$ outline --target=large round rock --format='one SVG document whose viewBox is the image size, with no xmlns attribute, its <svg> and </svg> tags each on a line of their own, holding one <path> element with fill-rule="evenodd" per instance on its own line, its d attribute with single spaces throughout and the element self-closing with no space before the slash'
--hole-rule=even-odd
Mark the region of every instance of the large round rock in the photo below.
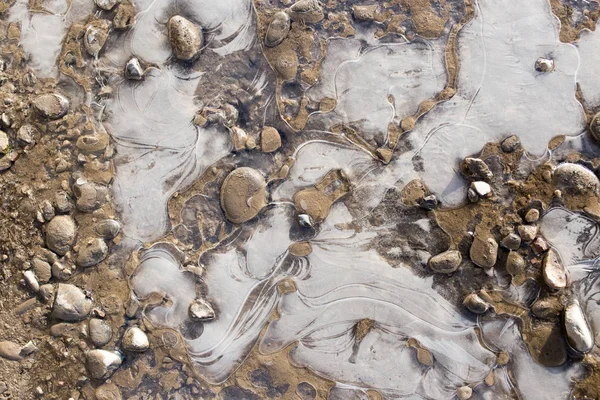
<svg viewBox="0 0 600 400">
<path fill-rule="evenodd" d="M 252 168 L 246 167 L 241 167 L 231 172 L 225 180 L 221 188 L 220 199 L 222 208 L 227 219 L 233 223 L 243 223 L 255 217 L 267 204 L 267 196 L 266 183 L 262 174 L 258 171 Z"/>
<path fill-rule="evenodd" d="M 168 33 L 170 42 L 175 54 L 175 57 L 180 60 L 189 61 L 195 58 L 200 51 L 202 43 L 203 37 L 201 29 L 192 22 L 181 16 L 176 15 L 176 16 L 171 17 L 168 23 Z"/>
<path fill-rule="evenodd" d="M 562 163 L 553 171 L 553 180 L 558 189 L 564 190 L 569 194 L 575 195 L 590 194 L 598 195 L 600 192 L 600 182 L 597 176 L 590 170 L 581 165 L 572 163 Z"/>
<path fill-rule="evenodd" d="M 65 255 L 70 249 L 75 241 L 76 235 L 76 225 L 74 220 L 70 216 L 62 215 L 60 216 L 55 216 L 48 224 L 46 228 L 46 243 L 49 249 L 50 249 L 59 255 Z"/>
</svg>

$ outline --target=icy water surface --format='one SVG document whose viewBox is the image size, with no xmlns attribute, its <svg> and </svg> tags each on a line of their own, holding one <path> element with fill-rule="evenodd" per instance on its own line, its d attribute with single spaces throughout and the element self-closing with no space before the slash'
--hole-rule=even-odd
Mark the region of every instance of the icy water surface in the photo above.
<svg viewBox="0 0 600 400">
<path fill-rule="evenodd" d="M 548 0 L 479 0 L 463 2 L 317 2 L 302 0 L 294 5 L 245 0 L 134 1 L 135 23 L 123 31 L 113 28 L 101 51 L 80 68 L 111 94 L 99 96 L 92 87 L 77 89 L 77 97 L 91 109 L 89 117 L 109 133 L 114 149 L 115 175 L 109 187 L 124 232 L 118 250 L 128 273 L 132 298 L 144 305 L 141 318 L 151 326 L 171 329 L 181 336 L 192 367 L 202 380 L 216 389 L 257 356 L 281 360 L 296 368 L 303 368 L 328 385 L 328 399 L 398 398 L 567 399 L 589 375 L 599 354 L 600 314 L 597 258 L 600 253 L 596 146 L 586 132 L 591 113 L 600 105 L 598 32 L 584 31 L 576 44 L 559 41 L 560 22 Z M 21 23 L 21 43 L 37 76 L 71 82 L 58 67 L 65 35 L 72 25 L 110 16 L 88 0 L 42 2 L 43 12 L 19 0 L 8 10 L 8 20 Z M 179 14 L 201 28 L 199 55 L 188 61 L 178 60 L 169 20 Z M 452 271 L 435 271 L 430 259 L 449 250 L 459 257 Z M 571 331 L 591 330 L 592 349 L 579 349 Z M 281 34 L 270 21 L 284 8 L 292 22 Z M 134 80 L 123 71 L 133 57 L 138 58 L 144 75 Z M 567 309 L 577 299 L 584 321 L 569 321 Z M 432 21 L 440 20 L 439 33 L 421 28 L 420 12 Z M 549 258 L 554 253 L 564 286 L 555 286 Z M 264 127 L 273 127 L 280 143 L 270 152 Z M 213 314 L 199 318 L 189 306 L 199 300 Z M 487 170 L 463 165 L 465 157 L 480 157 Z M 536 311 L 534 304 L 548 298 L 557 311 Z M 270 33 L 284 36 L 276 46 L 267 46 L 264 37 Z M 470 306 L 462 299 L 475 294 L 485 309 Z M 594 180 L 581 171 L 555 167 L 566 162 L 588 172 Z M 514 150 L 505 139 L 513 134 L 519 138 Z M 303 398 L 292 389 L 283 398 Z M 396 16 L 402 28 L 391 33 Z M 149 305 L 158 293 L 163 301 Z M 524 265 L 509 264 L 519 256 Z M 512 234 L 518 244 L 503 240 Z"/>
</svg>

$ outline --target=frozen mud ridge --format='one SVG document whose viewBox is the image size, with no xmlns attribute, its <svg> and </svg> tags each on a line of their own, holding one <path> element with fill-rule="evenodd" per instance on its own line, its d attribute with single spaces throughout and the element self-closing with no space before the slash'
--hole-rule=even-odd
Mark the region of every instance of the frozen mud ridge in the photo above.
<svg viewBox="0 0 600 400">
<path fill-rule="evenodd" d="M 262 36 L 273 14 L 248 0 L 135 1 L 135 24 L 128 30 L 110 37 L 91 67 L 113 92 L 98 103 L 87 90 L 78 99 L 89 104 L 114 142 L 116 174 L 111 187 L 125 235 L 120 251 L 132 252 L 131 294 L 141 302 L 159 292 L 168 301 L 146 309 L 145 316 L 153 325 L 175 329 L 184 337 L 191 362 L 201 378 L 216 386 L 228 380 L 253 350 L 268 355 L 286 351 L 291 363 L 333 383 L 329 399 L 367 399 L 367 391 L 376 390 L 383 398 L 446 399 L 468 395 L 477 398 L 567 399 L 573 389 L 572 382 L 585 376 L 582 365 L 573 356 L 558 366 L 547 366 L 535 359 L 523 335 L 523 320 L 508 312 L 493 317 L 471 313 L 456 301 L 456 293 L 431 274 L 426 263 L 435 255 L 461 246 L 425 211 L 414 212 L 400 203 L 398 194 L 416 178 L 434 195 L 441 213 L 468 205 L 468 183 L 458 169 L 463 159 L 479 153 L 485 145 L 516 134 L 524 150 L 520 168 L 527 172 L 571 149 L 584 152 L 597 147 L 583 136 L 588 123 L 582 101 L 590 110 L 600 106 L 600 31 L 584 31 L 575 45 L 559 41 L 560 23 L 547 0 L 472 0 L 473 14 L 456 33 L 445 28 L 438 37 L 391 35 L 379 37 L 368 24 L 359 25 L 351 36 L 319 32 L 306 53 L 320 53 L 318 79 L 293 83 L 286 76 L 285 53 L 268 56 Z M 578 299 L 596 344 L 600 340 L 599 273 L 600 242 L 598 220 L 559 204 L 541 213 L 540 232 L 569 271 L 569 297 Z M 22 23 L 22 45 L 31 56 L 31 64 L 40 76 L 60 77 L 56 62 L 67 27 L 98 12 L 91 1 L 49 2 L 45 12 L 30 12 L 26 1 L 18 0 L 9 11 L 11 20 Z M 251 167 L 265 177 L 266 205 L 241 224 L 227 221 L 223 177 L 238 167 Z M 174 58 L 168 30 L 169 18 L 180 14 L 203 28 L 202 53 L 197 60 L 183 63 Z M 498 295 L 516 307 L 529 308 L 540 288 L 532 281 L 512 287 L 498 267 L 486 270 Z M 277 126 L 287 152 L 261 152 L 245 141 L 258 139 L 264 126 Z M 135 56 L 144 66 L 143 80 L 124 78 L 122 69 Z M 190 305 L 201 297 L 215 315 L 202 321 L 190 314 Z M 241 150 L 239 128 L 228 121 L 226 104 L 233 104 L 247 136 Z M 458 68 L 452 77 L 448 67 L 449 45 L 454 46 Z M 549 147 L 550 140 L 567 135 L 562 148 Z M 390 125 L 406 126 L 399 139 Z M 310 212 L 312 198 L 318 198 L 318 213 Z M 248 190 L 246 205 L 256 200 L 246 187 L 232 193 Z M 508 352 L 510 364 L 499 357 Z M 600 351 L 595 343 L 590 355 Z"/>
</svg>

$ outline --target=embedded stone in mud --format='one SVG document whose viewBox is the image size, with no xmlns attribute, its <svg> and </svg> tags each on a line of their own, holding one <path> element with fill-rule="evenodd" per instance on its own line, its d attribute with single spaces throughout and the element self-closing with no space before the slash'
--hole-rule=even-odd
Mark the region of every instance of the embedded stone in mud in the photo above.
<svg viewBox="0 0 600 400">
<path fill-rule="evenodd" d="M 96 379 L 106 379 L 122 364 L 122 357 L 118 352 L 98 349 L 94 349 L 86 353 L 86 367 L 91 378 Z"/>
<path fill-rule="evenodd" d="M 316 23 L 322 20 L 324 17 L 323 9 L 322 8 L 317 0 L 299 0 L 291 6 L 288 10 L 288 12 L 292 20 L 296 22 L 311 23 Z"/>
<path fill-rule="evenodd" d="M 81 245 L 78 254 L 76 261 L 76 264 L 81 267 L 87 268 L 98 264 L 107 257 L 108 253 L 108 247 L 103 239 L 97 238 L 88 241 Z"/>
<path fill-rule="evenodd" d="M 294 203 L 299 214 L 305 214 L 311 217 L 314 224 L 318 224 L 324 221 L 327 216 L 332 205 L 351 190 L 351 185 L 344 171 L 337 169 L 329 172 L 318 182 L 312 187 L 298 191 L 294 196 Z"/>
<path fill-rule="evenodd" d="M 232 222 L 237 224 L 246 222 L 257 216 L 260 211 L 267 205 L 267 196 L 266 183 L 262 174 L 258 171 L 252 168 L 246 167 L 242 167 L 234 170 L 227 176 L 221 188 L 220 195 L 221 206 L 227 219 Z"/>
<path fill-rule="evenodd" d="M 32 104 L 35 109 L 42 117 L 53 120 L 61 118 L 67 114 L 70 104 L 69 100 L 61 94 L 57 93 L 50 93 L 48 94 L 41 95 L 35 98 Z"/>
<path fill-rule="evenodd" d="M 66 321 L 79 321 L 87 317 L 91 311 L 92 301 L 87 297 L 83 291 L 74 285 L 60 283 L 62 284 L 58 284 L 57 292 L 53 306 L 52 315 L 56 318 Z"/>
<path fill-rule="evenodd" d="M 99 19 L 93 21 L 89 23 L 86 29 L 84 37 L 84 45 L 88 53 L 89 54 L 94 57 L 97 57 L 99 53 L 104 46 L 109 34 L 109 29 L 110 25 L 109 22 L 103 19 Z"/>
<path fill-rule="evenodd" d="M 274 127 L 265 126 L 261 132 L 260 141 L 261 150 L 266 153 L 270 153 L 275 151 L 281 147 L 281 138 L 278 131 Z"/>
<path fill-rule="evenodd" d="M 497 260 L 498 250 L 498 244 L 494 238 L 489 236 L 481 235 L 476 234 L 470 249 L 470 258 L 477 266 L 488 269 L 494 266 Z"/>
<path fill-rule="evenodd" d="M 172 17 L 171 17 L 168 23 L 168 36 L 177 59 L 184 61 L 191 61 L 199 54 L 203 40 L 203 36 L 201 28 L 192 22 L 181 16 L 177 15 Z"/>
<path fill-rule="evenodd" d="M 205 299 L 197 298 L 190 304 L 188 312 L 191 319 L 195 321 L 206 321 L 211 320 L 215 318 L 215 312 L 212 306 Z"/>
<path fill-rule="evenodd" d="M 138 327 L 130 327 L 123 333 L 122 345 L 124 350 L 128 351 L 137 352 L 143 352 L 149 348 L 149 343 L 147 335 Z"/>
<path fill-rule="evenodd" d="M 484 300 L 478 295 L 474 293 L 467 295 L 463 301 L 463 305 L 472 312 L 476 314 L 482 314 L 486 312 L 490 308 L 490 304 Z"/>
<path fill-rule="evenodd" d="M 581 353 L 587 353 L 592 350 L 594 343 L 594 337 L 580 304 L 578 300 L 573 297 L 567 304 L 565 308 L 564 317 L 565 330 L 568 343 L 572 348 Z"/>
<path fill-rule="evenodd" d="M 581 165 L 572 163 L 562 163 L 553 171 L 553 182 L 558 189 L 565 191 L 569 194 L 577 195 L 584 194 L 593 194 L 598 195 L 600 192 L 600 182 L 597 177 L 593 172 Z"/>
<path fill-rule="evenodd" d="M 545 366 L 550 367 L 558 366 L 564 364 L 567 360 L 567 347 L 561 330 L 559 325 L 552 323 L 538 323 L 533 328 L 530 334 L 530 337 L 524 338 L 528 346 L 530 354 L 536 361 Z"/>
<path fill-rule="evenodd" d="M 75 242 L 76 234 L 76 228 L 75 221 L 69 216 L 56 216 L 47 224 L 46 231 L 46 243 L 49 249 L 50 249 L 59 255 L 65 255 L 70 249 Z"/>
<path fill-rule="evenodd" d="M 282 11 L 280 11 L 274 15 L 272 20 L 267 29 L 265 40 L 265 46 L 270 47 L 274 47 L 280 44 L 287 36 L 289 32 L 291 23 L 290 18 L 288 14 Z"/>
</svg>

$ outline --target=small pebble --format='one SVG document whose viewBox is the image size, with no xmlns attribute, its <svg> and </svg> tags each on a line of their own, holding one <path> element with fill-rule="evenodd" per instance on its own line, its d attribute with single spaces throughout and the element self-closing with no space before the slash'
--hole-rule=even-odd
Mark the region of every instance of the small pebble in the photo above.
<svg viewBox="0 0 600 400">
<path fill-rule="evenodd" d="M 489 310 L 490 306 L 487 302 L 482 299 L 479 295 L 473 293 L 468 295 L 467 295 L 463 301 L 463 305 L 472 312 L 476 314 L 482 314 Z"/>
<path fill-rule="evenodd" d="M 525 214 L 525 221 L 529 223 L 533 223 L 539 220 L 540 214 L 539 210 L 532 208 Z"/>
<path fill-rule="evenodd" d="M 124 332 L 122 342 L 122 346 L 124 350 L 128 351 L 139 352 L 143 352 L 149 348 L 149 343 L 147 335 L 138 327 L 130 327 Z"/>
<path fill-rule="evenodd" d="M 504 247 L 511 250 L 516 250 L 520 247 L 521 243 L 521 238 L 518 234 L 514 233 L 511 233 L 503 238 L 501 243 L 503 247 Z"/>
</svg>

